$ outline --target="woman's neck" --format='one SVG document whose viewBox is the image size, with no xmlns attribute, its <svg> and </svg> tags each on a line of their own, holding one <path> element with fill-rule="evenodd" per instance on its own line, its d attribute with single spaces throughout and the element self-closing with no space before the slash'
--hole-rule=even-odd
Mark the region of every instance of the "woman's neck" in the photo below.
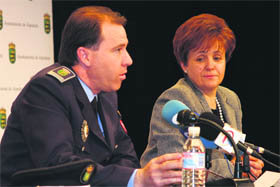
<svg viewBox="0 0 280 187">
<path fill-rule="evenodd" d="M 209 92 L 202 92 L 207 102 L 210 107 L 210 108 L 215 110 L 216 108 L 216 90 Z"/>
<path fill-rule="evenodd" d="M 214 110 L 216 109 L 216 97 L 210 97 L 206 95 L 204 95 L 205 98 L 210 108 Z"/>
</svg>

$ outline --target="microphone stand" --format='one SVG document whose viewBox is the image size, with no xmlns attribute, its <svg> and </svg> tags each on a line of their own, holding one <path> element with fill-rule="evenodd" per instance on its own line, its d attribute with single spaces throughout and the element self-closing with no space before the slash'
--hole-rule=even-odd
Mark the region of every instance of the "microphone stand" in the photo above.
<svg viewBox="0 0 280 187">
<path fill-rule="evenodd" d="M 242 173 L 240 169 L 241 167 L 240 157 L 238 153 L 238 149 L 237 146 L 231 136 L 219 125 L 216 122 L 203 118 L 200 117 L 198 120 L 207 124 L 211 124 L 211 127 L 213 127 L 217 129 L 217 130 L 222 132 L 228 139 L 232 145 L 235 153 L 236 158 L 234 170 L 234 178 L 241 179 L 242 177 Z"/>
<path fill-rule="evenodd" d="M 213 127 L 217 129 L 217 130 L 222 132 L 229 140 L 233 147 L 235 154 L 236 158 L 234 170 L 234 177 L 232 180 L 230 179 L 225 178 L 224 180 L 218 181 L 218 183 L 209 183 L 205 186 L 226 186 L 224 185 L 231 186 L 240 187 L 244 186 L 249 187 L 253 187 L 254 185 L 250 179 L 248 178 L 244 178 L 242 179 L 241 163 L 239 153 L 238 155 L 238 150 L 237 146 L 231 136 L 219 125 L 215 122 L 204 118 L 199 117 L 201 118 L 198 118 L 198 121 L 203 122 L 208 125 L 210 124 L 212 128 Z"/>
<path fill-rule="evenodd" d="M 241 164 L 241 160 L 239 155 L 238 152 L 237 146 L 232 138 L 220 125 L 213 121 L 208 119 L 199 117 L 197 120 L 197 122 L 204 122 L 204 123 L 213 127 L 219 131 L 221 131 L 229 140 L 233 147 L 235 154 L 236 158 L 234 170 L 234 176 L 233 183 L 234 181 L 234 186 L 238 187 L 239 186 L 253 187 L 254 185 L 250 179 L 248 178 L 243 178 L 242 180 L 242 172 L 240 168 L 242 168 Z M 254 156 L 275 167 L 279 169 L 280 167 L 275 164 L 272 163 L 262 157 L 259 153 L 255 152 L 256 153 L 252 154 Z M 243 148 L 243 146 L 242 145 L 240 150 L 242 150 L 246 155 L 247 153 L 248 152 L 246 151 L 251 152 L 247 150 L 249 148 Z M 251 176 L 255 178 L 255 176 L 254 175 L 250 173 Z M 246 169 L 250 171 L 250 166 Z M 228 185 L 227 181 L 224 181 L 227 182 L 223 184 Z M 217 187 L 217 184 L 214 184 L 214 186 L 216 185 Z"/>
<path fill-rule="evenodd" d="M 197 117 L 199 116 L 192 112 L 187 110 L 184 110 L 179 112 L 177 119 L 181 124 L 183 126 L 189 124 L 192 126 L 196 124 L 195 123 L 199 122 L 203 122 L 208 125 L 210 125 L 213 129 L 213 127 L 224 134 L 228 139 L 233 147 L 236 158 L 235 162 L 234 171 L 234 179 L 226 178 L 224 180 L 218 181 L 221 184 L 213 183 L 209 183 L 205 186 L 229 186 L 242 187 L 240 186 L 252 187 L 254 186 L 252 182 L 247 178 L 242 179 L 241 163 L 239 154 L 238 153 L 238 149 L 236 144 L 232 138 L 220 125 L 213 121 L 202 117 Z"/>
<path fill-rule="evenodd" d="M 250 166 L 249 161 L 250 163 L 249 156 L 246 152 L 244 152 L 243 157 L 243 165 L 242 169 L 243 167 L 243 172 L 247 173 L 249 179 L 250 175 L 256 180 L 257 180 L 256 176 L 252 174 L 250 170 Z"/>
</svg>

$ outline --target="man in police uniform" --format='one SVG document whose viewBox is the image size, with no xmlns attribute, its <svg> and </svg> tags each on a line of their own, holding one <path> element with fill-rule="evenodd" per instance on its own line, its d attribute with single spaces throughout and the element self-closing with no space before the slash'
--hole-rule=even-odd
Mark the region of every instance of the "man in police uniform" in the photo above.
<svg viewBox="0 0 280 187">
<path fill-rule="evenodd" d="M 80 8 L 73 12 L 69 18 L 63 30 L 59 55 L 59 62 L 44 69 L 34 76 L 22 91 L 14 102 L 8 122 L 1 144 L 1 185 L 12 185 L 19 173 L 25 177 L 20 178 L 27 181 L 30 176 L 40 176 L 35 173 L 46 172 L 50 168 L 61 169 L 60 166 L 69 168 L 68 174 L 65 169 L 49 180 L 59 180 L 58 184 L 76 185 L 83 184 L 115 186 L 160 186 L 179 183 L 181 179 L 181 173 L 180 154 L 168 154 L 154 159 L 144 168 L 139 169 L 139 162 L 130 138 L 126 133 L 118 112 L 117 97 L 116 91 L 120 88 L 122 81 L 126 79 L 127 67 L 132 64 L 132 60 L 126 49 L 128 41 L 124 27 L 126 19 L 122 16 L 108 8 L 91 6 Z M 91 165 L 83 165 L 79 168 L 71 167 L 71 163 L 75 163 L 84 160 L 90 160 Z M 48 181 L 48 177 L 42 175 L 39 181 L 43 178 Z M 30 175 L 26 171 L 32 171 Z M 82 171 L 75 174 L 76 171 Z"/>
</svg>

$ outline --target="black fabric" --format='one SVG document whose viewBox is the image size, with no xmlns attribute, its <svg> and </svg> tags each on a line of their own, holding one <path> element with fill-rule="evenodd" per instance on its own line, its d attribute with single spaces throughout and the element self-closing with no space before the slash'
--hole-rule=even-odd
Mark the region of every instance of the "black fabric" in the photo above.
<svg viewBox="0 0 280 187">
<path fill-rule="evenodd" d="M 102 110 L 101 102 L 101 98 L 95 97 L 94 96 L 94 100 L 91 103 L 92 106 L 96 116 L 97 122 L 97 124 L 99 124 L 97 114 L 98 115 L 99 115 L 101 123 L 100 125 L 102 126 L 105 139 L 108 145 L 109 143 L 110 145 L 110 142 L 108 138 L 109 135 L 108 134 L 106 123 L 105 124 L 106 120 L 105 121 L 104 116 Z M 99 129 L 101 127 L 98 125 Z"/>
<path fill-rule="evenodd" d="M 220 115 L 218 109 L 217 108 L 215 109 L 211 109 L 213 113 L 214 114 L 219 118 L 221 119 L 219 120 L 223 120 L 220 118 Z M 225 123 L 226 123 L 225 117 L 224 119 Z M 223 116 L 225 115 L 223 114 L 222 114 Z"/>
<path fill-rule="evenodd" d="M 96 123 L 94 124 L 97 124 L 99 129 L 100 129 L 101 133 L 102 132 L 100 128 L 100 126 L 101 125 L 103 129 L 104 133 L 103 135 L 106 137 L 106 126 L 104 122 L 106 121 L 100 116 L 104 116 L 102 115 L 102 111 L 100 107 L 101 107 L 99 102 L 98 101 L 97 97 L 94 97 L 93 101 L 91 101 L 91 105 L 93 109 L 96 119 Z M 101 123 L 100 125 L 99 123 L 98 118 L 98 114 L 100 118 Z M 108 140 L 106 138 L 106 140 L 108 144 Z"/>
<path fill-rule="evenodd" d="M 94 97 L 93 101 L 91 103 L 92 106 L 96 116 L 97 117 L 98 110 L 97 103 L 97 97 Z"/>
<path fill-rule="evenodd" d="M 50 167 L 46 167 L 33 169 L 29 169 L 16 172 L 12 177 L 13 185 L 21 186 L 32 185 L 67 185 L 80 185 L 85 183 L 82 183 L 81 178 L 85 172 L 85 168 L 90 165 L 94 166 L 94 170 L 91 176 L 92 178 L 95 172 L 95 164 L 92 160 L 88 159 L 83 159 L 85 160 L 80 160 L 67 163 Z"/>
</svg>

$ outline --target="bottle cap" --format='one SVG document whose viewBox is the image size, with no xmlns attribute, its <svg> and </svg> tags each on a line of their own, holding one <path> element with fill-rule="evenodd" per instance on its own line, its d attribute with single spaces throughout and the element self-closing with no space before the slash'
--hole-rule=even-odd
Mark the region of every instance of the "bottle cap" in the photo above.
<svg viewBox="0 0 280 187">
<path fill-rule="evenodd" d="M 192 126 L 188 128 L 189 137 L 190 136 L 199 136 L 200 132 L 200 127 Z"/>
</svg>

